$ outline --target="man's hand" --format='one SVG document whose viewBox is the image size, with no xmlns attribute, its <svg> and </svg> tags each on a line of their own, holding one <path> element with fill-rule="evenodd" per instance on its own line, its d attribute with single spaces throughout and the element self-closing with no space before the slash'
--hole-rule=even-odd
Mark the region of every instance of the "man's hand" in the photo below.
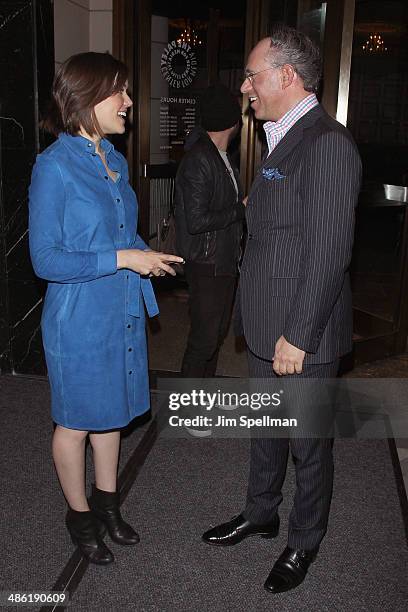
<svg viewBox="0 0 408 612">
<path fill-rule="evenodd" d="M 282 335 L 278 340 L 275 347 L 275 353 L 273 359 L 273 370 L 278 375 L 284 375 L 297 373 L 299 375 L 302 371 L 303 362 L 305 355 L 305 351 L 302 350 L 289 343 Z"/>
</svg>

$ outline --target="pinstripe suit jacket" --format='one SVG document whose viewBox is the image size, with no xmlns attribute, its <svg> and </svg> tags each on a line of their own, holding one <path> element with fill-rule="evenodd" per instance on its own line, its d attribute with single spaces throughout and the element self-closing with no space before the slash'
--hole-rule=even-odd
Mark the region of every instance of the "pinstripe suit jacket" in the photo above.
<svg viewBox="0 0 408 612">
<path fill-rule="evenodd" d="M 248 230 L 248 240 L 242 264 L 238 296 L 244 334 L 250 350 L 258 356 L 271 360 L 274 354 L 276 341 L 282 335 L 292 344 L 306 351 L 305 364 L 330 362 L 352 349 L 352 313 L 351 294 L 348 270 L 352 252 L 355 210 L 361 181 L 361 164 L 359 154 L 350 134 L 343 126 L 334 120 L 318 105 L 312 109 L 294 125 L 262 164 L 255 178 L 249 194 L 246 213 Z M 261 171 L 276 168 L 284 178 L 267 179 Z"/>
</svg>

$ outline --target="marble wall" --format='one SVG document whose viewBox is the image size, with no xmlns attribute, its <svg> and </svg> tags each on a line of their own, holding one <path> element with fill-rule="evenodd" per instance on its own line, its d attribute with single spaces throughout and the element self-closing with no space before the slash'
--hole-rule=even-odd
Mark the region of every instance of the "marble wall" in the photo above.
<svg viewBox="0 0 408 612">
<path fill-rule="evenodd" d="M 0 107 L 0 353 L 0 371 L 41 375 L 47 374 L 41 343 L 40 321 L 45 284 L 35 277 L 31 267 L 28 248 L 28 208 L 27 193 L 32 167 L 36 156 L 47 144 L 38 127 L 40 117 L 50 92 L 55 67 L 72 54 L 90 50 L 103 52 L 112 50 L 112 0 L 0 0 L 0 63 L 2 91 Z"/>
<path fill-rule="evenodd" d="M 39 327 L 44 288 L 43 284 L 35 277 L 31 267 L 28 249 L 28 217 L 27 192 L 32 168 L 36 155 L 46 143 L 41 141 L 38 126 L 39 113 L 46 102 L 52 82 L 54 62 L 52 0 L 0 0 L 0 22 L 1 42 L 0 67 L 2 78 L 2 95 L 0 129 L 1 150 L 0 165 L 1 190 L 0 197 L 0 367 L 2 371 L 36 374 L 46 374 Z"/>
<path fill-rule="evenodd" d="M 74 54 L 87 51 L 106 52 L 112 52 L 112 18 L 113 4 L 112 0 L 58 0 L 54 5 L 55 66 L 57 66 Z"/>
</svg>

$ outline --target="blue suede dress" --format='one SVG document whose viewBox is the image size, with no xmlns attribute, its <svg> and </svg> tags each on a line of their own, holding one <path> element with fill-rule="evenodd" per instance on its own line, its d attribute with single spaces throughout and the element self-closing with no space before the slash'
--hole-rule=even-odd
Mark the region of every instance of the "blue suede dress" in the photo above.
<svg viewBox="0 0 408 612">
<path fill-rule="evenodd" d="M 145 249 L 149 248 L 137 234 L 137 200 L 128 180 L 127 160 L 106 139 L 101 142 L 109 168 L 119 174 L 115 182 L 109 177 L 93 143 L 84 137 L 60 134 L 59 139 L 38 156 L 33 171 L 29 195 L 30 219 L 29 225 L 31 258 L 36 275 L 49 281 L 42 316 L 42 333 L 52 397 L 52 415 L 55 422 L 67 428 L 98 431 L 122 427 L 149 408 L 149 391 L 145 323 L 145 307 L 150 316 L 157 315 L 158 309 L 150 281 L 131 271 L 117 268 L 115 251 L 128 248 Z"/>
</svg>

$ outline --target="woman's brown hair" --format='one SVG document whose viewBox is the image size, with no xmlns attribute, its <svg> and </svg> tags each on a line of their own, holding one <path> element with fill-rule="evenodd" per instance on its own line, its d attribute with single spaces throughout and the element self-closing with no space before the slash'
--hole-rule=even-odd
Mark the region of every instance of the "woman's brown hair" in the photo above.
<svg viewBox="0 0 408 612">
<path fill-rule="evenodd" d="M 55 76 L 52 91 L 52 98 L 48 112 L 41 125 L 47 131 L 57 136 L 61 131 L 75 136 L 82 127 L 91 136 L 97 133 L 102 137 L 104 136 L 94 113 L 94 106 L 110 96 L 121 91 L 125 87 L 128 71 L 124 64 L 107 53 L 86 52 L 72 56 L 61 65 Z"/>
</svg>

